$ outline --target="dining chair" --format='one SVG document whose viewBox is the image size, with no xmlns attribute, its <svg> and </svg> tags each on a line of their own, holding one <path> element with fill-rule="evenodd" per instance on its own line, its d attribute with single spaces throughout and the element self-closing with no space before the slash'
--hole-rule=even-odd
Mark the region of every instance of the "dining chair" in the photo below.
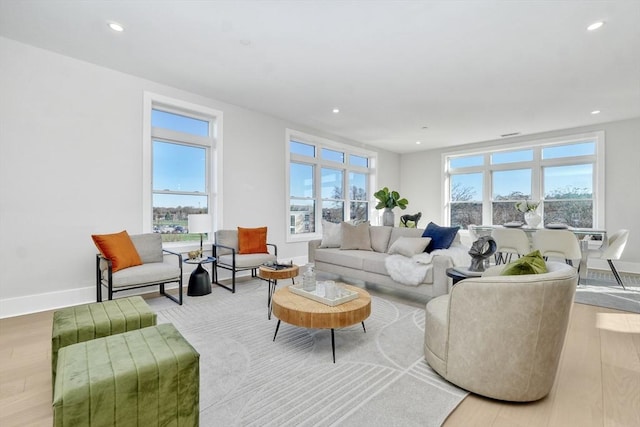
<svg viewBox="0 0 640 427">
<path fill-rule="evenodd" d="M 613 260 L 618 260 L 620 259 L 626 245 L 630 232 L 629 230 L 621 229 L 612 234 L 608 239 L 608 240 L 601 248 L 594 250 L 589 250 L 588 255 L 590 257 L 603 259 L 607 260 L 610 268 L 618 284 L 626 289 L 616 268 L 613 263 Z"/>
<path fill-rule="evenodd" d="M 497 246 L 495 257 L 496 264 L 506 263 L 510 262 L 513 254 L 520 256 L 528 254 L 530 251 L 530 243 L 529 239 L 524 231 L 520 229 L 508 228 L 496 228 L 492 230 L 491 235 L 496 242 Z"/>
<path fill-rule="evenodd" d="M 582 259 L 582 254 L 578 240 L 573 232 L 567 230 L 545 229 L 539 229 L 533 235 L 533 250 L 539 250 L 545 259 L 552 258 L 559 258 L 564 259 L 566 263 L 573 266 L 573 261 Z"/>
</svg>

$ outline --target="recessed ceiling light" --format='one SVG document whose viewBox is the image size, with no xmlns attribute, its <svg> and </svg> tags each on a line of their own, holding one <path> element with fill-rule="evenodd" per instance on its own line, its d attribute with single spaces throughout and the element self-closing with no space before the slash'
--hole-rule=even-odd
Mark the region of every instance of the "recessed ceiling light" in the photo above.
<svg viewBox="0 0 640 427">
<path fill-rule="evenodd" d="M 428 126 L 422 126 L 422 128 L 423 130 L 428 129 Z"/>
<path fill-rule="evenodd" d="M 336 114 L 340 112 L 341 111 L 337 108 L 335 108 L 331 111 Z"/>
<path fill-rule="evenodd" d="M 520 135 L 520 132 L 511 132 L 513 133 L 508 133 L 500 135 L 502 137 L 508 137 Z"/>
<path fill-rule="evenodd" d="M 588 31 L 592 31 L 596 30 L 600 28 L 604 25 L 604 22 L 602 21 L 597 21 L 588 26 L 587 29 Z"/>
<path fill-rule="evenodd" d="M 109 29 L 110 27 L 113 31 L 122 32 L 124 31 L 124 27 L 121 25 L 117 23 L 113 22 L 109 23 L 108 22 Z"/>
<path fill-rule="evenodd" d="M 595 110 L 590 113 L 593 115 L 601 114 L 600 113 L 601 111 L 599 110 Z"/>
<path fill-rule="evenodd" d="M 419 145 L 421 144 L 421 141 L 416 141 L 416 144 Z"/>
</svg>

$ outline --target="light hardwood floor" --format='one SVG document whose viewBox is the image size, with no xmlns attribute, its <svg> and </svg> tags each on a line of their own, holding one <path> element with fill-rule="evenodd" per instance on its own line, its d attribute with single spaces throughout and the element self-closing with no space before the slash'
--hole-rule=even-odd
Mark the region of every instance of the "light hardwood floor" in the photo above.
<svg viewBox="0 0 640 427">
<path fill-rule="evenodd" d="M 568 332 L 555 384 L 549 396 L 537 402 L 522 404 L 505 403 L 470 394 L 445 422 L 444 427 L 471 426 L 548 426 L 559 427 L 578 426 L 582 427 L 597 426 L 640 427 L 640 315 L 597 307 L 574 304 Z M 0 320 L 0 426 L 52 426 L 50 348 L 52 311 Z"/>
</svg>

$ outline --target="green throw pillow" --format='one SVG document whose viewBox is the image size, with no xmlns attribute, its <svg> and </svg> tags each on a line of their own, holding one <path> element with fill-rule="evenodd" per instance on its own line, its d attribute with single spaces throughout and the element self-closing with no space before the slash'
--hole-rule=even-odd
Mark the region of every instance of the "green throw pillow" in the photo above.
<svg viewBox="0 0 640 427">
<path fill-rule="evenodd" d="M 502 270 L 501 275 L 505 276 L 514 275 L 536 274 L 547 273 L 546 263 L 539 250 L 537 250 L 522 257 L 515 261 L 510 263 Z"/>
</svg>

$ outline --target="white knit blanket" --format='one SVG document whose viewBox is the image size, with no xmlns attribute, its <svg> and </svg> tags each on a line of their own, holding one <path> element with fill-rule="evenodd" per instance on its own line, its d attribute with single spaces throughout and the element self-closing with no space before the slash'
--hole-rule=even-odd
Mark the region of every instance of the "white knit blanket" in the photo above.
<svg viewBox="0 0 640 427">
<path fill-rule="evenodd" d="M 447 255 L 451 257 L 454 266 L 462 266 L 470 264 L 470 257 L 468 254 L 468 248 L 461 245 L 456 245 L 447 249 L 435 250 L 430 253 L 423 252 L 411 257 L 396 254 L 390 255 L 385 259 L 385 266 L 388 273 L 393 280 L 404 285 L 415 286 L 422 284 L 428 271 L 432 266 L 432 260 L 435 255 Z"/>
</svg>

